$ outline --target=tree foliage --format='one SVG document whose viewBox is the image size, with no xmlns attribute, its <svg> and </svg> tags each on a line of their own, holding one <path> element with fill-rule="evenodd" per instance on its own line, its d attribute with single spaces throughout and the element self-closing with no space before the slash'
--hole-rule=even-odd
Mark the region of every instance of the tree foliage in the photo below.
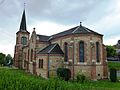
<svg viewBox="0 0 120 90">
<path fill-rule="evenodd" d="M 12 65 L 13 60 L 10 54 L 8 54 L 5 59 L 4 65 L 8 66 L 11 65 Z"/>
<path fill-rule="evenodd" d="M 1 53 L 0 54 L 0 63 L 1 65 L 4 64 L 5 56 L 5 54 Z"/>
<path fill-rule="evenodd" d="M 71 77 L 71 71 L 67 68 L 58 68 L 57 71 L 57 76 L 63 79 L 63 80 L 68 81 Z"/>
<path fill-rule="evenodd" d="M 0 65 L 2 65 L 9 66 L 13 64 L 13 59 L 11 55 L 9 53 L 6 57 L 6 55 L 2 53 L 0 53 Z"/>
<path fill-rule="evenodd" d="M 116 56 L 116 51 L 114 47 L 110 45 L 107 45 L 106 47 L 107 53 L 107 57 L 112 57 Z"/>
</svg>

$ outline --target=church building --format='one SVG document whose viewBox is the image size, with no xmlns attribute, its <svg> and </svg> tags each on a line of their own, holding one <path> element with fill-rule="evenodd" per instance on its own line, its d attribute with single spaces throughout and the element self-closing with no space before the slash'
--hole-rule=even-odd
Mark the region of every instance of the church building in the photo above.
<svg viewBox="0 0 120 90">
<path fill-rule="evenodd" d="M 23 13 L 19 30 L 18 31 L 16 34 L 16 42 L 14 54 L 14 66 L 18 68 L 23 69 L 26 71 L 36 75 L 41 76 L 45 78 L 51 77 L 52 76 L 56 76 L 56 72 L 57 68 L 63 68 L 61 67 L 68 68 L 71 72 L 71 77 L 74 78 L 76 77 L 77 73 L 79 73 L 83 74 L 88 77 L 92 79 L 101 79 L 108 78 L 108 71 L 106 59 L 106 49 L 103 43 L 103 35 L 93 31 L 82 25 L 81 21 L 79 25 L 59 33 L 50 36 L 40 35 L 42 34 L 37 34 L 35 28 L 33 28 L 33 33 L 32 31 L 31 37 L 29 32 L 27 29 L 26 18 L 25 14 L 25 10 L 24 9 Z"/>
</svg>

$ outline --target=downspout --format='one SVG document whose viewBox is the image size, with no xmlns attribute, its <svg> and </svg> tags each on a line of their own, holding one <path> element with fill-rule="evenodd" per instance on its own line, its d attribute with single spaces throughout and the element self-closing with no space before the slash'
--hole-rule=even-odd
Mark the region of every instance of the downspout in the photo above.
<svg viewBox="0 0 120 90">
<path fill-rule="evenodd" d="M 74 51 L 75 53 L 74 48 L 74 36 L 73 39 L 73 81 L 74 79 Z"/>
<path fill-rule="evenodd" d="M 48 55 L 48 60 L 47 64 L 48 62 L 47 68 L 48 66 L 47 71 L 47 78 L 49 78 L 49 73 L 50 67 L 49 56 L 49 52 Z"/>
<path fill-rule="evenodd" d="M 20 60 L 21 58 L 20 63 L 20 69 L 23 69 L 24 65 L 23 65 L 25 62 L 23 57 L 24 55 L 23 50 L 23 46 L 22 49 L 20 53 L 21 55 L 21 56 Z M 23 62 L 24 62 L 24 63 L 23 64 Z"/>
</svg>

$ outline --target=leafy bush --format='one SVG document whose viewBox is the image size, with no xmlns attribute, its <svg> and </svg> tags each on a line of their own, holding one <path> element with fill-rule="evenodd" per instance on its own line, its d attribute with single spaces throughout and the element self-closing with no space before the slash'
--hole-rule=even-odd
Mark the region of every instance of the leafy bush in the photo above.
<svg viewBox="0 0 120 90">
<path fill-rule="evenodd" d="M 5 54 L 1 53 L 0 54 L 0 65 L 3 65 L 4 64 L 5 56 L 6 58 Z"/>
<path fill-rule="evenodd" d="M 120 62 L 108 62 L 108 65 L 109 69 L 116 68 L 114 69 L 120 70 Z"/>
<path fill-rule="evenodd" d="M 86 76 L 83 74 L 78 73 L 76 77 L 77 81 L 77 82 L 84 83 L 86 79 Z"/>
<path fill-rule="evenodd" d="M 60 78 L 65 79 L 63 80 L 68 81 L 71 77 L 71 71 L 69 69 L 65 68 L 58 68 L 57 71 L 57 76 Z"/>
<path fill-rule="evenodd" d="M 117 80 L 117 74 L 116 69 L 110 69 L 110 79 L 112 82 L 116 82 Z"/>
<path fill-rule="evenodd" d="M 107 57 L 113 57 L 117 55 L 115 48 L 113 46 L 107 45 L 106 47 L 107 53 Z"/>
</svg>

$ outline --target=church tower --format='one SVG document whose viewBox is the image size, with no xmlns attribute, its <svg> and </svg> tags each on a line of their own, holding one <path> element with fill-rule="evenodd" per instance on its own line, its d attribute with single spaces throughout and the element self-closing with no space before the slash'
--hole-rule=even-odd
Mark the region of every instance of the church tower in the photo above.
<svg viewBox="0 0 120 90">
<path fill-rule="evenodd" d="M 16 34 L 16 42 L 14 54 L 14 66 L 20 68 L 22 68 L 22 55 L 23 47 L 28 46 L 29 36 L 30 33 L 27 31 L 26 22 L 25 9 L 24 10 L 22 16 L 22 17 L 19 30 Z"/>
</svg>

